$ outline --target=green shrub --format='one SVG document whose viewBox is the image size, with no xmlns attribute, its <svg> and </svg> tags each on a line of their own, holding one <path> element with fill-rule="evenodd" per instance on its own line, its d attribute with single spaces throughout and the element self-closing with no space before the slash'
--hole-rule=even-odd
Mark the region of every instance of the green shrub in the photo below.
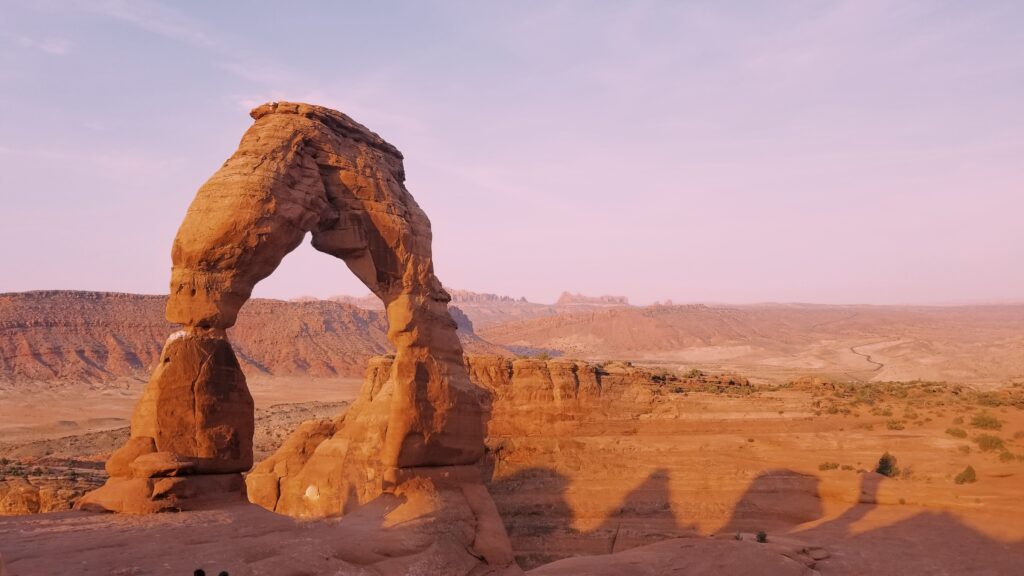
<svg viewBox="0 0 1024 576">
<path fill-rule="evenodd" d="M 990 430 L 1000 430 L 1002 427 L 1002 422 L 990 414 L 986 413 L 981 413 L 974 416 L 971 421 L 971 426 L 976 428 Z"/>
<path fill-rule="evenodd" d="M 969 483 L 973 483 L 977 481 L 976 473 L 972 466 L 968 465 L 964 470 L 957 475 L 954 479 L 955 484 L 960 485 Z"/>
<path fill-rule="evenodd" d="M 818 465 L 818 469 L 821 471 L 825 471 L 838 469 L 840 465 L 835 462 L 824 462 Z"/>
<path fill-rule="evenodd" d="M 756 534 L 756 541 L 759 543 L 766 543 L 768 539 L 767 534 L 764 530 L 760 531 Z"/>
<path fill-rule="evenodd" d="M 1005 449 L 1003 440 L 997 436 L 986 434 L 980 434 L 973 439 L 982 451 L 1001 451 Z"/>
<path fill-rule="evenodd" d="M 897 466 L 897 458 L 893 455 L 887 452 L 885 452 L 880 458 L 875 470 L 877 473 L 891 478 L 897 476 L 899 472 L 899 468 Z"/>
<path fill-rule="evenodd" d="M 946 429 L 945 433 L 956 438 L 966 438 L 968 434 L 966 431 L 961 428 L 957 427 L 951 427 Z"/>
</svg>

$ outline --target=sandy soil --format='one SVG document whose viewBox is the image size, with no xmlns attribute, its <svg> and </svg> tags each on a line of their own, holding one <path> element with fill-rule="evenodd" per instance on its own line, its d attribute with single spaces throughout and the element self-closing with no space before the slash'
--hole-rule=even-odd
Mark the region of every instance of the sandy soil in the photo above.
<svg viewBox="0 0 1024 576">
<path fill-rule="evenodd" d="M 141 395 L 145 382 L 131 379 L 122 379 L 108 383 L 39 382 L 29 386 L 24 384 L 0 386 L 0 445 L 35 441 L 121 428 L 129 424 L 134 405 Z M 355 378 L 324 378 L 255 376 L 249 378 L 248 384 L 258 410 L 277 404 L 299 404 L 311 402 L 351 402 L 357 395 L 363 379 Z M 31 395 L 26 393 L 26 389 L 32 389 Z"/>
</svg>

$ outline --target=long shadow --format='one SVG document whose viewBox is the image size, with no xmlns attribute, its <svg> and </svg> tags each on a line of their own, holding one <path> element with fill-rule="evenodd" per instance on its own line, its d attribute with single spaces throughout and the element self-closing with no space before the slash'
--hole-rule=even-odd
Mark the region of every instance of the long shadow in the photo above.
<svg viewBox="0 0 1024 576">
<path fill-rule="evenodd" d="M 488 489 L 501 512 L 506 529 L 513 542 L 517 560 L 522 568 L 528 569 L 569 556 L 607 554 L 667 539 L 696 534 L 696 526 L 681 523 L 672 509 L 668 471 L 664 469 L 653 470 L 645 480 L 629 492 L 597 527 L 589 530 L 579 530 L 574 525 L 578 517 L 565 496 L 570 483 L 566 476 L 550 468 L 536 467 L 520 470 L 509 476 L 488 483 Z"/>
<path fill-rule="evenodd" d="M 967 525 L 950 512 L 909 512 L 909 517 L 894 507 L 878 504 L 878 494 L 882 483 L 895 481 L 874 473 L 863 473 L 853 504 L 835 518 L 804 528 L 804 523 L 822 519 L 822 508 L 808 500 L 818 498 L 818 478 L 788 470 L 772 470 L 759 475 L 750 485 L 735 507 L 726 529 L 738 531 L 767 530 L 770 538 L 777 533 L 809 547 L 822 547 L 831 555 L 814 566 L 824 574 L 976 574 L 981 575 L 1024 574 L 1024 540 L 1013 543 L 1000 542 Z M 859 531 L 856 525 L 863 520 L 868 525 Z M 882 525 L 870 529 L 871 522 Z M 872 514 L 882 514 L 872 520 Z"/>
<path fill-rule="evenodd" d="M 951 512 L 911 511 L 877 503 L 881 484 L 894 481 L 874 473 L 863 474 L 852 504 L 837 517 L 825 521 L 818 477 L 785 468 L 762 472 L 751 482 L 733 509 L 721 533 L 766 531 L 770 537 L 791 544 L 795 550 L 823 548 L 829 556 L 814 563 L 821 574 L 970 574 L 985 575 L 1024 574 L 1024 540 L 1010 544 L 994 539 L 964 523 Z M 696 535 L 696 526 L 681 523 L 671 509 L 668 472 L 662 468 L 652 472 L 645 481 L 629 492 L 600 526 L 590 531 L 573 528 L 576 517 L 565 495 L 571 484 L 568 478 L 553 469 L 538 467 L 521 470 L 507 477 L 488 482 L 488 488 L 501 511 L 520 565 L 527 570 L 565 557 L 612 553 L 670 538 Z"/>
<path fill-rule="evenodd" d="M 787 469 L 775 469 L 762 472 L 753 480 L 732 510 L 729 520 L 722 530 L 729 533 L 736 532 L 754 532 L 762 530 L 771 531 L 789 528 L 793 526 L 821 518 L 823 511 L 818 487 L 819 481 L 817 477 Z"/>
</svg>

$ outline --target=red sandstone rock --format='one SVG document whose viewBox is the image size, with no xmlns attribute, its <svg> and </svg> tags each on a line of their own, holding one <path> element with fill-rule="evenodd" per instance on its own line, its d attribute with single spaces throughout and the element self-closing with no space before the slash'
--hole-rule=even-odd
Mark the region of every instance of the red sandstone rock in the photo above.
<svg viewBox="0 0 1024 576">
<path fill-rule="evenodd" d="M 468 464 L 478 461 L 484 452 L 481 394 L 468 378 L 456 325 L 446 308 L 450 298 L 433 272 L 430 222 L 404 186 L 402 155 L 392 146 L 342 113 L 307 104 L 275 103 L 253 109 L 254 125 L 247 131 L 234 155 L 199 189 L 173 243 L 171 287 L 166 318 L 186 327 L 171 337 L 132 418 L 132 438 L 152 438 L 157 451 L 172 453 L 170 458 L 142 455 L 143 463 L 127 462 L 131 454 L 145 450 L 144 443 L 119 452 L 111 469 L 123 475 L 126 465 L 133 475 L 242 472 L 252 465 L 253 406 L 244 378 L 225 335 L 257 282 L 269 275 L 309 232 L 317 249 L 340 258 L 386 306 L 389 339 L 397 351 L 390 371 L 388 400 L 356 408 L 330 439 L 323 442 L 294 477 L 286 465 L 275 508 L 283 505 L 297 514 L 324 515 L 380 495 L 380 474 L 388 468 Z M 113 477 L 109 484 L 86 500 L 91 507 L 139 506 L 143 499 L 155 500 L 154 485 Z M 260 502 L 271 503 L 275 491 L 267 484 L 278 471 L 259 469 L 253 483 Z M 177 464 L 178 459 L 194 461 L 194 469 Z M 339 461 L 353 463 L 336 472 Z"/>
</svg>

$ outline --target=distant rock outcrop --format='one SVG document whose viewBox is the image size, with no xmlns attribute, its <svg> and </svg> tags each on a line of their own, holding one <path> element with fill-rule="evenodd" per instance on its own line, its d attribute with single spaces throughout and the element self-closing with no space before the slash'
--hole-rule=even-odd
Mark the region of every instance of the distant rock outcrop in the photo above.
<svg viewBox="0 0 1024 576">
<path fill-rule="evenodd" d="M 598 296 L 587 296 L 577 293 L 563 292 L 556 302 L 555 306 L 574 306 L 578 305 L 595 306 L 629 306 L 628 298 L 624 296 L 612 296 L 608 295 Z"/>
<path fill-rule="evenodd" d="M 177 328 L 164 318 L 167 297 L 117 293 L 70 291 L 40 291 L 0 294 L 0 386 L 38 381 L 77 383 L 102 383 L 124 378 L 144 379 L 155 368 L 166 336 Z M 240 311 L 237 324 L 227 332 L 243 371 L 248 375 L 334 377 L 362 377 L 368 359 L 395 350 L 387 339 L 387 322 L 383 311 L 371 311 L 340 302 L 317 300 L 291 301 L 252 299 Z M 499 354 L 508 352 L 460 329 L 459 335 L 465 350 L 475 353 Z"/>
</svg>

